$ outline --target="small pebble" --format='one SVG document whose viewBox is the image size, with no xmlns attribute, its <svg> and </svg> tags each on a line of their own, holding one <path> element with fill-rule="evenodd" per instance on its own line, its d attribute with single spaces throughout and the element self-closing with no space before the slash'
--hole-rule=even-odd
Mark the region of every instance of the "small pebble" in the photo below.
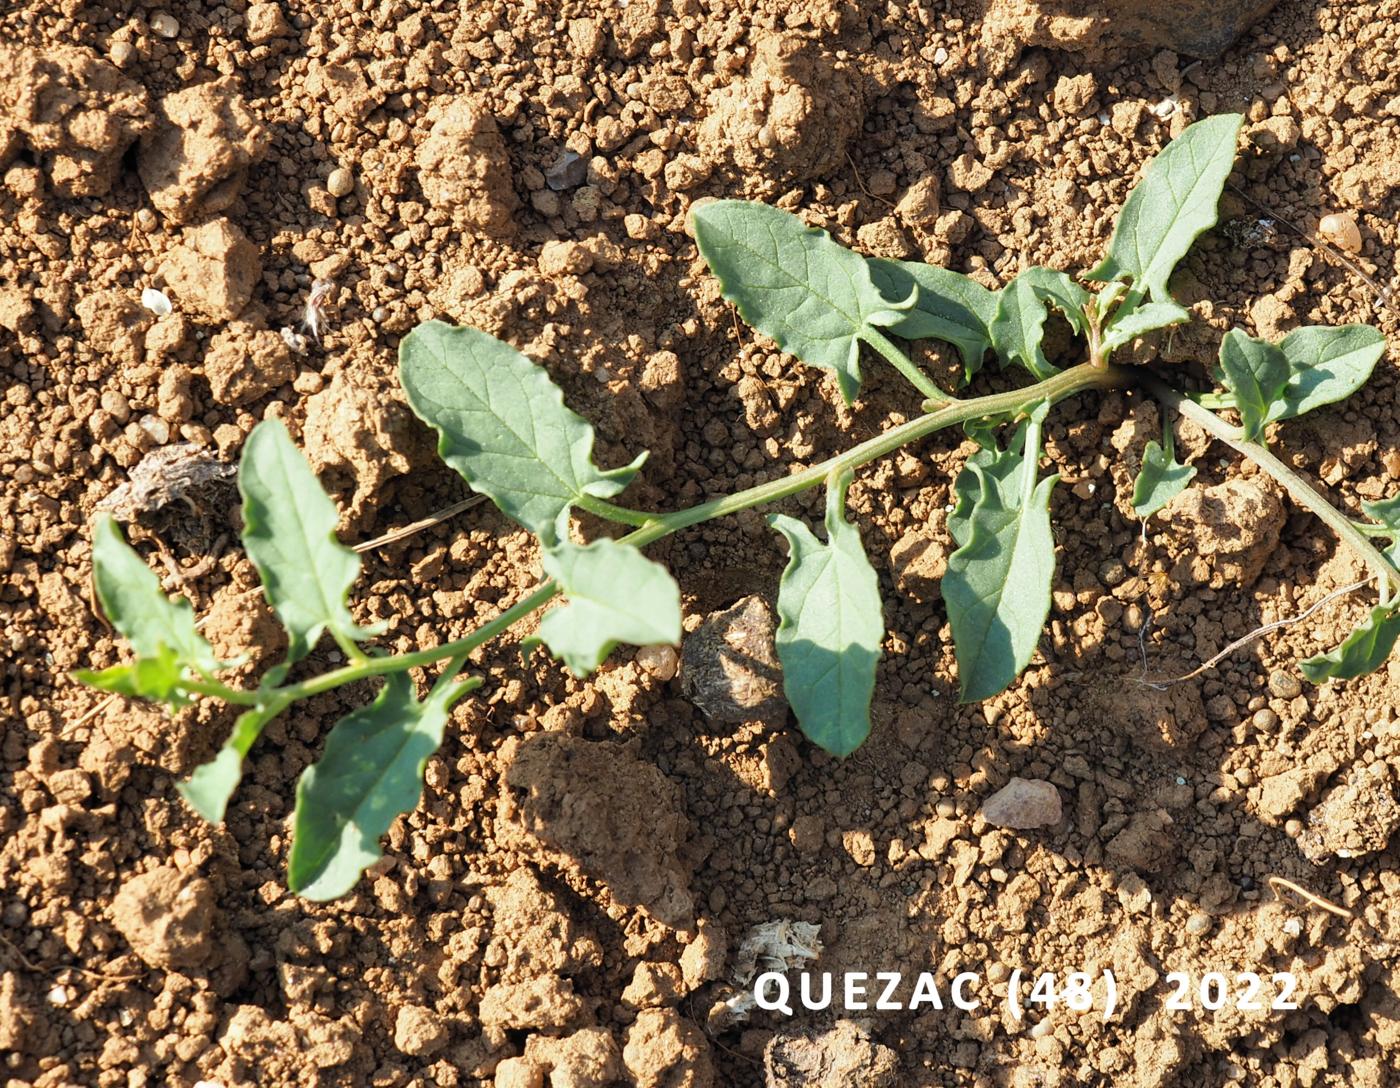
<svg viewBox="0 0 1400 1088">
<path fill-rule="evenodd" d="M 1210 930 L 1212 924 L 1211 917 L 1204 912 L 1196 911 L 1191 914 L 1185 924 L 1185 929 L 1188 934 L 1195 936 L 1202 936 Z"/>
<path fill-rule="evenodd" d="M 1355 219 L 1348 213 L 1331 213 L 1321 218 L 1318 227 L 1318 232 L 1321 237 L 1331 244 L 1347 253 L 1360 254 L 1362 247 L 1362 238 Z"/>
<path fill-rule="evenodd" d="M 159 446 L 164 445 L 169 441 L 170 435 L 169 425 L 162 419 L 152 414 L 146 414 L 138 421 L 138 425 L 155 444 Z"/>
<path fill-rule="evenodd" d="M 136 53 L 135 47 L 128 41 L 122 40 L 111 43 L 109 50 L 109 60 L 119 68 L 125 68 L 135 59 Z"/>
<path fill-rule="evenodd" d="M 1060 821 L 1062 814 L 1061 800 L 1057 789 L 1052 783 L 1041 780 L 1030 780 L 1014 777 L 1003 788 L 988 798 L 981 806 L 981 815 L 990 825 L 1018 829 L 1052 826 Z"/>
<path fill-rule="evenodd" d="M 1296 676 L 1289 672 L 1282 670 L 1274 670 L 1268 678 L 1268 688 L 1275 697 L 1283 699 L 1292 699 L 1301 694 L 1302 688 L 1301 683 Z"/>
<path fill-rule="evenodd" d="M 340 198 L 348 195 L 353 191 L 355 182 L 352 171 L 345 167 L 338 167 L 332 171 L 327 179 L 326 188 L 333 197 Z"/>
<path fill-rule="evenodd" d="M 173 16 L 165 12 L 159 12 L 151 17 L 149 24 L 152 31 L 162 38 L 173 39 L 178 36 L 180 29 L 180 24 Z"/>
</svg>

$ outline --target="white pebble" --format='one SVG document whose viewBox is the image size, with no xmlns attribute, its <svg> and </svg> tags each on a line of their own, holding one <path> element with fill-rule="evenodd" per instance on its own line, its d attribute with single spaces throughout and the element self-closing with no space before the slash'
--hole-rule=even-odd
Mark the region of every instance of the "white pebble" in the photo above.
<svg viewBox="0 0 1400 1088">
<path fill-rule="evenodd" d="M 345 167 L 338 167 L 329 174 L 326 184 L 328 192 L 334 197 L 340 198 L 350 194 L 354 188 L 354 177 L 352 171 Z"/>
<path fill-rule="evenodd" d="M 159 316 L 164 316 L 172 313 L 173 307 L 168 296 L 160 290 L 148 287 L 143 290 L 141 296 L 141 304 L 147 310 Z"/>
<path fill-rule="evenodd" d="M 177 37 L 180 31 L 180 24 L 173 16 L 165 12 L 159 12 L 151 17 L 149 24 L 152 31 L 162 38 L 171 39 Z"/>
</svg>

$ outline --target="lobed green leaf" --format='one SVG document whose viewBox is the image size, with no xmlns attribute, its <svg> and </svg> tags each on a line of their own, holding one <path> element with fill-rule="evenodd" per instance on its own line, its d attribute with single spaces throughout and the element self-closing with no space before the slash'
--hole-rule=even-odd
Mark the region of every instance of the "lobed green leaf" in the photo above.
<svg viewBox="0 0 1400 1088">
<path fill-rule="evenodd" d="M 1400 617 L 1395 604 L 1374 607 L 1364 622 L 1351 632 L 1343 642 L 1332 651 L 1301 661 L 1300 667 L 1306 678 L 1314 684 L 1330 679 L 1352 679 L 1372 672 L 1387 660 L 1400 634 Z"/>
<path fill-rule="evenodd" d="M 292 890 L 312 900 L 330 900 L 350 892 L 366 868 L 382 856 L 379 841 L 399 815 L 413 810 L 420 802 L 425 764 L 440 746 L 452 701 L 481 684 L 479 678 L 434 689 L 424 701 L 416 700 L 412 682 L 406 673 L 390 674 L 374 702 L 343 717 L 330 731 L 321 760 L 304 770 L 297 785 L 293 835 L 288 866 L 288 883 Z"/>
<path fill-rule="evenodd" d="M 1168 284 L 1171 273 L 1199 235 L 1216 224 L 1219 199 L 1234 163 L 1237 136 L 1243 119 L 1239 114 L 1226 114 L 1207 118 L 1189 126 L 1149 163 L 1141 182 L 1134 188 L 1119 215 L 1105 260 L 1086 275 L 1092 280 L 1132 280 L 1132 289 L 1123 305 L 1124 312 L 1132 311 L 1144 296 L 1161 303 L 1173 303 Z"/>
<path fill-rule="evenodd" d="M 1032 267 L 1019 274 L 999 294 L 997 308 L 990 327 L 992 342 L 999 356 L 1009 363 L 1018 363 L 1039 380 L 1045 380 L 1059 371 L 1048 362 L 1041 346 L 1050 303 L 1059 309 L 1077 332 L 1084 329 L 1084 305 L 1091 299 L 1087 292 L 1064 273 L 1040 267 Z"/>
<path fill-rule="evenodd" d="M 440 434 L 439 455 L 477 491 L 490 497 L 502 511 L 550 544 L 556 539 L 560 515 L 585 496 L 608 498 L 620 493 L 631 481 L 647 455 L 641 454 L 630 466 L 602 471 L 591 460 L 595 437 L 592 425 L 565 406 L 562 393 L 544 370 L 510 346 L 479 330 L 432 321 L 417 326 L 400 345 L 400 378 L 413 411 Z"/>
<path fill-rule="evenodd" d="M 951 555 L 941 586 L 954 636 L 962 702 L 980 701 L 1004 690 L 1031 660 L 1048 615 L 1055 561 L 1048 502 L 1058 475 L 1037 481 L 1039 446 L 1036 429 L 1022 425 L 1007 451 L 986 447 L 972 456 L 956 481 L 957 505 L 948 519 L 948 528 L 959 548 Z"/>
<path fill-rule="evenodd" d="M 542 562 L 546 573 L 558 583 L 567 603 L 544 614 L 537 634 L 524 642 L 527 648 L 542 642 L 579 677 L 591 673 L 620 641 L 636 645 L 677 644 L 681 637 L 680 588 L 664 567 L 646 558 L 637 548 L 604 538 L 582 546 L 566 540 L 543 552 Z"/>
<path fill-rule="evenodd" d="M 733 302 L 746 322 L 775 341 L 782 349 L 815 366 L 834 371 L 845 402 L 854 402 L 860 388 L 859 340 L 869 327 L 894 325 L 913 303 L 913 295 L 893 304 L 876 288 L 866 259 L 838 244 L 823 230 L 806 226 L 798 216 L 761 203 L 726 199 L 701 205 L 690 214 L 699 252 L 719 280 L 724 297 Z"/>
<path fill-rule="evenodd" d="M 243 543 L 260 576 L 267 599 L 284 624 L 289 636 L 288 662 L 296 662 L 310 650 L 327 629 L 339 640 L 359 641 L 378 632 L 356 626 L 346 605 L 346 597 L 360 570 L 360 557 L 337 540 L 338 512 L 280 420 L 264 420 L 252 431 L 243 449 L 238 477 L 243 503 Z"/>
<path fill-rule="evenodd" d="M 1101 346 L 1106 356 L 1113 351 L 1150 331 L 1186 322 L 1191 315 L 1188 311 L 1174 302 L 1146 302 L 1129 311 L 1114 314 L 1106 326 Z"/>
<path fill-rule="evenodd" d="M 1242 422 L 1243 438 L 1252 442 L 1260 435 L 1275 405 L 1289 382 L 1290 374 L 1288 359 L 1279 347 L 1249 336 L 1233 328 L 1223 338 L 1219 354 L 1222 381 L 1232 393 Z"/>
<path fill-rule="evenodd" d="M 1194 466 L 1184 465 L 1177 461 L 1172 450 L 1153 440 L 1148 442 L 1143 455 L 1141 469 L 1135 481 L 1132 498 L 1134 512 L 1141 519 L 1145 520 L 1161 509 L 1187 487 L 1198 471 Z"/>
<path fill-rule="evenodd" d="M 986 352 L 991 345 L 990 326 L 996 314 L 998 295 L 967 276 L 939 267 L 921 263 L 868 257 L 867 261 L 873 282 L 886 300 L 898 305 L 914 295 L 914 306 L 899 312 L 898 319 L 888 326 L 889 331 L 907 340 L 938 339 L 953 344 L 963 359 L 965 380 L 969 380 L 980 369 Z"/>
<path fill-rule="evenodd" d="M 805 736 L 826 751 L 841 758 L 857 749 L 870 732 L 870 709 L 884 629 L 878 579 L 863 550 L 858 529 L 844 518 L 844 498 L 851 479 L 849 472 L 828 486 L 825 523 L 827 540 L 821 543 L 803 522 L 783 515 L 771 515 L 767 521 L 789 542 L 789 560 L 780 580 L 777 609 L 781 621 L 775 639 L 786 697 Z"/>
<path fill-rule="evenodd" d="M 1270 408 L 1267 421 L 1272 422 L 1297 417 L 1316 408 L 1344 400 L 1366 383 L 1385 348 L 1385 339 L 1377 329 L 1362 323 L 1336 327 L 1306 326 L 1293 330 L 1278 345 L 1287 362 L 1289 375 L 1286 386 Z"/>
</svg>

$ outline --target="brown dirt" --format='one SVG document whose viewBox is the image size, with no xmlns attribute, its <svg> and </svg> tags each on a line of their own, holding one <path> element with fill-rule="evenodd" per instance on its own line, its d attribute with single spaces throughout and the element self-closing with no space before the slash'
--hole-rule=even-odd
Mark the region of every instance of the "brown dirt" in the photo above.
<svg viewBox="0 0 1400 1088">
<path fill-rule="evenodd" d="M 881 576 L 889 632 L 868 746 L 840 765 L 812 750 L 790 726 L 709 720 L 689 701 L 673 655 L 620 651 L 588 682 L 503 638 L 476 662 L 487 683 L 458 708 L 418 809 L 390 830 L 386 857 L 347 900 L 317 907 L 288 895 L 283 881 L 294 780 L 363 689 L 328 695 L 268 727 L 222 828 L 203 826 L 172 788 L 230 729 L 229 712 L 104 703 L 66 672 L 117 661 L 121 647 L 88 607 L 88 516 L 155 449 L 188 442 L 227 462 L 258 419 L 283 417 L 341 501 L 349 540 L 364 540 L 462 497 L 396 390 L 393 355 L 402 333 L 429 316 L 476 324 L 541 360 L 599 430 L 601 464 L 653 451 L 630 502 L 667 508 L 747 485 L 832 453 L 914 411 L 896 378 L 876 364 L 859 404 L 738 325 L 685 233 L 685 210 L 699 197 L 765 196 L 872 253 L 925 256 L 996 286 L 1030 263 L 1086 269 L 1141 165 L 1192 118 L 1232 109 L 1249 117 L 1224 229 L 1199 243 L 1176 283 L 1201 320 L 1156 348 L 1166 366 L 1210 359 L 1222 330 L 1371 320 L 1394 338 L 1400 323 L 1363 282 L 1268 216 L 1307 228 L 1340 209 L 1361 226 L 1360 269 L 1388 283 L 1400 241 L 1400 5 L 1285 0 L 1218 60 L 1194 64 L 1163 48 L 1069 52 L 1019 44 L 969 0 L 907 6 L 839 0 L 654 0 L 325 5 L 126 3 L 26 3 L 0 14 L 0 717 L 0 1076 L 9 1086 L 596 1085 L 894 1084 L 916 1086 L 1387 1085 L 1400 1041 L 1400 882 L 1395 844 L 1400 662 L 1358 682 L 1319 689 L 1300 683 L 1294 661 L 1335 641 L 1362 609 L 1347 599 L 1163 695 L 1136 680 L 1182 674 L 1254 626 L 1295 614 L 1358 574 L 1313 520 L 1199 433 L 1180 437 L 1201 472 L 1194 491 L 1141 532 L 1124 513 L 1129 465 L 1160 424 L 1137 395 L 1084 396 L 1051 417 L 1059 575 L 1041 655 L 1013 689 L 981 706 L 958 707 L 950 632 L 933 581 L 945 557 L 948 486 L 970 446 L 948 433 L 860 474 L 849 501 Z M 821 923 L 822 970 L 978 971 L 1003 991 L 1012 970 L 1115 970 L 1123 995 L 1112 1019 L 1060 1010 L 1016 1022 L 1000 1011 L 757 1015 L 736 1026 L 715 1015 L 742 934 L 774 918 Z M 459 636 L 520 598 L 539 570 L 526 535 L 485 506 L 370 555 L 356 594 L 357 620 L 388 623 L 383 646 L 400 651 Z M 1346 508 L 1393 493 L 1400 473 L 1395 350 L 1349 404 L 1280 430 L 1279 443 Z M 188 513 L 198 532 L 152 525 L 141 547 L 167 551 L 222 652 L 274 640 L 227 500 Z M 657 547 L 686 591 L 687 630 L 752 593 L 772 598 L 783 552 L 755 514 L 695 528 Z M 1295 1012 L 1166 1011 L 1165 972 L 1296 971 L 1302 1007 Z M 1022 831 L 989 825 L 980 806 L 1013 777 L 1053 783 L 1064 805 L 1057 825 Z M 321 339 L 295 337 L 313 280 L 334 282 Z M 1272 894 L 1278 875 L 1351 910 L 1352 921 Z M 166 290 L 176 313 L 158 319 L 139 307 L 144 286 Z M 959 362 L 934 345 L 919 360 L 946 378 Z M 812 496 L 784 505 L 819 519 Z"/>
</svg>

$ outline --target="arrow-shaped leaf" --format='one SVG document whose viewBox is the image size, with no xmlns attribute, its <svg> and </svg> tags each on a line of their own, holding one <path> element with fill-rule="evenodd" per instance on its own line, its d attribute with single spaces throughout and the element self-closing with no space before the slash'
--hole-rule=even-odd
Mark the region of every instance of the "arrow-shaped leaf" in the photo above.
<svg viewBox="0 0 1400 1088">
<path fill-rule="evenodd" d="M 1223 382 L 1234 396 L 1236 408 L 1241 417 L 1244 440 L 1253 441 L 1261 433 L 1275 404 L 1282 395 L 1289 381 L 1290 371 L 1288 359 L 1279 347 L 1251 337 L 1233 328 L 1223 338 L 1219 352 L 1220 370 Z"/>
<path fill-rule="evenodd" d="M 959 548 L 950 557 L 941 588 L 954 634 L 962 702 L 982 700 L 1004 690 L 1028 663 L 1035 650 L 1049 610 L 1055 559 L 1049 516 L 1049 496 L 1059 476 L 1052 475 L 1038 482 L 1039 424 L 1022 426 L 1008 450 L 981 449 L 970 459 L 954 485 L 959 500 L 947 524 Z"/>
<path fill-rule="evenodd" d="M 592 462 L 593 425 L 564 406 L 562 393 L 545 370 L 508 345 L 479 330 L 432 321 L 418 326 L 403 340 L 400 349 L 400 378 L 413 411 L 440 434 L 439 453 L 478 492 L 488 495 L 502 511 L 549 543 L 555 539 L 558 516 L 586 495 L 606 499 L 625 489 L 645 459 L 645 453 L 623 469 L 601 470 Z"/>
<path fill-rule="evenodd" d="M 847 756 L 863 742 L 870 732 L 870 708 L 884 628 L 877 577 L 863 550 L 858 529 L 844 518 L 844 498 L 851 479 L 849 473 L 828 486 L 825 524 L 827 541 L 821 543 L 801 521 L 782 515 L 771 515 L 768 522 L 788 540 L 790 558 L 781 578 L 777 606 L 780 622 L 774 643 L 783 668 L 784 691 L 805 736 L 827 752 L 837 756 Z"/>
<path fill-rule="evenodd" d="M 992 342 L 997 352 L 1005 361 L 1020 364 L 1040 381 L 1058 373 L 1046 357 L 1041 347 L 1048 313 L 1047 304 L 1053 304 L 1078 332 L 1084 329 L 1084 306 L 1091 296 L 1064 273 L 1040 267 L 1033 267 L 1022 272 L 1000 292 L 996 311 L 990 327 Z"/>
<path fill-rule="evenodd" d="M 546 613 L 536 635 L 524 641 L 527 647 L 542 642 L 578 676 L 585 676 L 595 669 L 619 642 L 636 645 L 677 644 L 681 637 L 680 589 L 664 567 L 646 558 L 635 547 L 604 538 L 583 546 L 565 540 L 543 553 L 542 562 L 546 573 L 559 584 L 567 603 Z"/>
<path fill-rule="evenodd" d="M 1132 279 L 1132 289 L 1122 306 L 1124 314 L 1134 309 L 1143 297 L 1165 303 L 1173 302 L 1167 283 L 1177 263 L 1186 255 L 1197 236 L 1216 224 L 1219 198 L 1234 163 L 1237 135 L 1243 119 L 1239 114 L 1227 114 L 1207 118 L 1188 127 L 1152 160 L 1119 214 L 1106 259 L 1087 275 L 1090 280 Z"/>
<path fill-rule="evenodd" d="M 1299 666 L 1307 679 L 1315 684 L 1329 679 L 1352 679 L 1372 672 L 1387 660 L 1400 634 L 1400 616 L 1394 605 L 1382 605 L 1373 609 L 1365 621 L 1350 633 L 1344 641 L 1332 651 L 1302 661 Z"/>
<path fill-rule="evenodd" d="M 189 700 L 176 689 L 189 668 L 207 678 L 225 665 L 215 658 L 211 645 L 197 632 L 192 607 L 183 597 L 172 600 L 164 594 L 158 578 L 127 543 L 111 515 L 98 516 L 93 529 L 93 583 L 105 615 L 131 645 L 136 654 L 136 661 L 97 672 L 78 670 L 74 675 L 82 682 L 119 693 L 159 699 L 176 707 L 185 705 Z"/>
<path fill-rule="evenodd" d="M 379 841 L 400 814 L 413 810 L 420 801 L 425 764 L 441 744 L 451 702 L 480 684 L 479 678 L 437 688 L 421 703 L 414 696 L 413 685 L 406 673 L 391 674 L 374 702 L 343 717 L 330 732 L 322 758 L 303 772 L 298 783 L 292 845 L 288 865 L 288 885 L 312 901 L 334 899 L 350 891 L 365 869 L 381 856 Z"/>
<path fill-rule="evenodd" d="M 865 259 L 835 242 L 825 231 L 807 226 L 797 216 L 765 204 L 724 199 L 700 206 L 690 214 L 699 251 L 719 280 L 724 297 L 734 303 L 746 321 L 776 342 L 782 349 L 811 364 L 834 371 L 846 403 L 854 402 L 860 387 L 859 347 L 862 333 L 871 326 L 888 326 L 900 320 L 900 311 L 912 303 L 912 296 L 895 304 L 885 299 L 875 285 Z"/>
<path fill-rule="evenodd" d="M 1173 301 L 1144 303 L 1125 313 L 1115 313 L 1106 328 L 1101 346 L 1106 356 L 1113 351 L 1150 331 L 1187 322 L 1191 314 Z"/>
<path fill-rule="evenodd" d="M 1135 481 L 1132 497 L 1134 512 L 1144 521 L 1163 507 L 1187 487 L 1196 474 L 1195 467 L 1179 463 L 1175 457 L 1173 432 L 1170 423 L 1164 423 L 1164 445 L 1153 440 L 1147 443 L 1142 459 L 1141 469 Z"/>
<path fill-rule="evenodd" d="M 249 436 L 242 453 L 238 481 L 243 498 L 243 543 L 261 578 L 268 601 L 282 621 L 289 635 L 288 663 L 302 659 L 326 629 L 340 640 L 358 641 L 378 632 L 356 626 L 345 603 L 348 590 L 359 574 L 359 556 L 336 538 L 337 511 L 280 420 L 272 419 L 261 422 Z"/>
<path fill-rule="evenodd" d="M 898 320 L 888 326 L 889 331 L 907 340 L 938 339 L 954 344 L 963 359 L 965 379 L 970 379 L 980 368 L 991 341 L 990 326 L 996 314 L 998 295 L 970 278 L 940 267 L 914 262 L 869 258 L 868 263 L 873 281 L 885 299 L 899 305 L 918 289 L 914 306 L 900 312 Z"/>
</svg>

